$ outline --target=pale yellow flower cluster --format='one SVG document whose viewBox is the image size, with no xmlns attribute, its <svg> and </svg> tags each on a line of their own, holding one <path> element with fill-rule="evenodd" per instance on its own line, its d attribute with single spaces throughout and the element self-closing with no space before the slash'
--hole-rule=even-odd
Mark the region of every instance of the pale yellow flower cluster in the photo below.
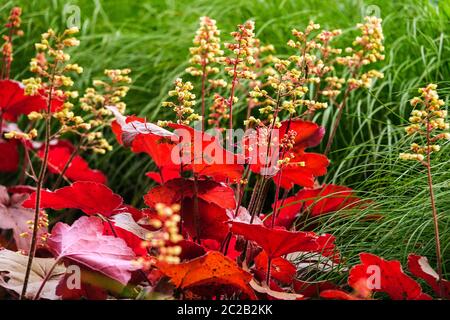
<svg viewBox="0 0 450 320">
<path fill-rule="evenodd" d="M 59 120 L 63 127 L 70 127 L 76 129 L 88 129 L 88 126 L 80 116 L 76 116 L 73 110 L 74 105 L 68 99 L 78 97 L 78 92 L 69 90 L 74 84 L 72 78 L 67 74 L 72 73 L 79 74 L 83 72 L 82 68 L 76 64 L 69 64 L 70 55 L 64 51 L 69 47 L 79 46 L 79 41 L 73 35 L 78 32 L 78 28 L 72 28 L 65 30 L 61 35 L 50 29 L 41 36 L 41 42 L 36 44 L 37 56 L 30 61 L 30 71 L 36 74 L 36 76 L 22 81 L 25 86 L 25 94 L 30 95 L 35 95 L 39 94 L 49 101 L 49 104 L 56 102 L 55 100 L 60 100 L 63 106 L 56 112 L 47 115 L 47 109 L 40 112 L 33 112 L 28 115 L 30 120 L 38 120 L 51 116 Z"/>
<path fill-rule="evenodd" d="M 208 124 L 211 125 L 221 131 L 222 130 L 221 124 L 222 120 L 225 120 L 229 118 L 227 103 L 227 99 L 222 96 L 216 93 L 214 96 L 214 100 L 212 106 L 211 104 L 210 111 L 208 120 Z"/>
<path fill-rule="evenodd" d="M 175 89 L 168 92 L 170 97 L 176 97 L 176 102 L 167 101 L 162 103 L 163 107 L 171 107 L 176 114 L 178 124 L 188 124 L 193 121 L 201 120 L 201 116 L 195 113 L 193 108 L 196 102 L 196 96 L 191 91 L 193 90 L 193 86 L 191 82 L 184 82 L 181 78 L 175 79 Z"/>
<path fill-rule="evenodd" d="M 408 135 L 417 134 L 425 138 L 426 140 L 426 145 L 421 145 L 417 143 L 412 143 L 411 148 L 411 153 L 401 153 L 400 158 L 404 160 L 417 160 L 422 161 L 425 159 L 425 155 L 440 151 L 441 147 L 438 143 L 441 140 L 450 140 L 450 134 L 448 131 L 450 126 L 446 119 L 447 115 L 447 111 L 442 109 L 445 104 L 443 100 L 439 98 L 437 91 L 437 85 L 433 84 L 426 85 L 426 87 L 419 89 L 420 96 L 414 97 L 411 101 L 411 105 L 415 108 L 411 113 L 409 120 L 411 124 L 404 129 Z"/>
<path fill-rule="evenodd" d="M 126 96 L 129 90 L 129 85 L 132 81 L 129 76 L 131 69 L 124 69 L 110 70 L 108 69 L 104 72 L 109 80 L 94 80 L 92 88 L 87 88 L 84 95 L 80 99 L 81 105 L 81 109 L 86 112 L 86 120 L 90 130 L 93 131 L 82 134 L 84 142 L 83 148 L 92 150 L 97 153 L 104 153 L 112 149 L 107 140 L 103 138 L 103 133 L 99 130 L 104 126 L 109 124 L 111 119 L 111 111 L 107 108 L 112 106 L 118 109 L 120 113 L 125 113 L 126 105 L 122 99 Z"/>
<path fill-rule="evenodd" d="M 219 63 L 223 55 L 223 52 L 220 48 L 220 32 L 216 25 L 216 21 L 206 16 L 200 18 L 200 28 L 198 29 L 193 41 L 195 46 L 190 48 L 191 57 L 190 60 L 191 66 L 186 69 L 187 72 L 194 76 L 202 76 L 205 72 L 205 75 L 216 74 L 219 72 L 219 68 L 214 66 L 214 64 Z M 221 85 L 224 83 L 216 83 Z"/>
<path fill-rule="evenodd" d="M 255 64 L 254 53 L 254 30 L 255 26 L 253 21 L 249 20 L 243 24 L 238 26 L 238 30 L 231 33 L 231 34 L 234 39 L 234 43 L 226 43 L 225 47 L 232 52 L 232 57 L 227 57 L 222 61 L 226 65 L 225 70 L 229 76 L 233 77 L 233 80 L 240 79 L 255 79 L 256 76 L 249 66 Z"/>
<path fill-rule="evenodd" d="M 365 17 L 365 23 L 357 25 L 361 32 L 361 36 L 356 37 L 353 43 L 354 48 L 346 48 L 347 56 L 337 57 L 336 62 L 347 67 L 352 75 L 347 81 L 350 88 L 352 90 L 362 87 L 368 88 L 376 78 L 383 78 L 383 74 L 376 70 L 372 69 L 364 73 L 360 74 L 359 71 L 362 67 L 385 59 L 383 42 L 384 38 L 381 25 L 382 19 L 374 16 Z"/>
</svg>

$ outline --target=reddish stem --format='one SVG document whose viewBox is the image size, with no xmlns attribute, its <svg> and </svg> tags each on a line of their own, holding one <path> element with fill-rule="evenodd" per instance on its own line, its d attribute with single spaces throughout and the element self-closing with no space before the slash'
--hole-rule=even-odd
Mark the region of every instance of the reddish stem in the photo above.
<svg viewBox="0 0 450 320">
<path fill-rule="evenodd" d="M 443 279 L 442 262 L 440 239 L 438 215 L 435 202 L 435 197 L 433 189 L 433 185 L 431 169 L 431 161 L 430 156 L 431 152 L 430 148 L 431 146 L 431 142 L 430 133 L 431 129 L 429 124 L 429 120 L 427 117 L 427 130 L 426 134 L 427 146 L 427 160 L 426 164 L 427 172 L 427 177 L 429 189 L 431 205 L 432 208 L 433 222 L 435 237 L 435 245 L 437 264 L 438 274 L 439 278 L 438 280 L 440 295 L 442 298 L 444 290 L 442 280 Z"/>
<path fill-rule="evenodd" d="M 202 63 L 202 72 L 201 91 L 201 118 L 202 116 L 201 125 L 201 130 L 204 131 L 205 106 L 206 82 L 206 63 L 204 60 Z"/>
<path fill-rule="evenodd" d="M 26 294 L 33 261 L 35 253 L 37 242 L 37 238 L 39 218 L 40 210 L 41 196 L 41 192 L 43 185 L 44 179 L 46 174 L 48 161 L 51 132 L 51 107 L 53 91 L 53 84 L 57 66 L 57 62 L 56 62 L 52 72 L 51 84 L 48 97 L 47 104 L 47 112 L 45 120 L 45 135 L 44 156 L 41 165 L 37 183 L 35 209 L 33 225 L 33 230 L 31 243 L 28 258 L 27 267 L 24 279 L 24 281 L 20 298 L 22 300 L 25 298 Z"/>
<path fill-rule="evenodd" d="M 38 290 L 33 299 L 33 300 L 37 300 L 39 299 L 43 289 L 44 289 L 45 284 L 46 284 L 52 275 L 54 270 L 56 267 L 60 262 L 60 261 L 61 260 L 57 259 L 45 276 Z"/>
<path fill-rule="evenodd" d="M 270 257 L 268 257 L 267 271 L 266 278 L 266 282 L 269 289 L 270 287 L 271 272 L 270 268 L 271 269 L 272 258 Z"/>
</svg>

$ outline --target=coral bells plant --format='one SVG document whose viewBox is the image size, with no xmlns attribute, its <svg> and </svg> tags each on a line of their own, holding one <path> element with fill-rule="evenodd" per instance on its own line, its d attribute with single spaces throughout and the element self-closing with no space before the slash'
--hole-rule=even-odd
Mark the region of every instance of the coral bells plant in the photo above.
<svg viewBox="0 0 450 320">
<path fill-rule="evenodd" d="M 333 218 L 340 212 L 353 216 L 373 203 L 351 188 L 326 181 L 327 171 L 331 164 L 327 156 L 350 93 L 361 88 L 369 88 L 382 74 L 370 65 L 384 59 L 383 36 L 380 18 L 368 17 L 355 28 L 361 33 L 347 50 L 338 47 L 341 30 L 323 30 L 319 24 L 312 22 L 286 36 L 288 55 L 277 55 L 275 47 L 255 37 L 255 22 L 249 21 L 239 25 L 223 45 L 215 20 L 203 16 L 190 49 L 191 57 L 185 74 L 179 75 L 163 103 L 172 113 L 152 124 L 145 116 L 127 115 L 126 99 L 132 79 L 130 69 L 108 69 L 88 87 L 77 90 L 77 76 L 84 68 L 71 61 L 70 54 L 79 44 L 77 27 L 60 32 L 49 29 L 35 46 L 37 53 L 29 65 L 34 77 L 18 81 L 10 80 L 13 35 L 20 35 L 20 9 L 14 8 L 7 24 L 0 84 L 1 139 L 0 152 L 9 156 L 0 158 L 0 172 L 19 172 L 19 185 L 0 186 L 0 287 L 5 297 L 24 299 L 268 299 L 302 300 L 310 298 L 364 300 L 382 298 L 417 300 L 449 297 L 450 285 L 444 278 L 437 216 L 432 185 L 430 156 L 439 150 L 439 141 L 449 138 L 445 109 L 432 84 L 420 90 L 421 96 L 412 100 L 414 108 L 407 133 L 423 139 L 412 145 L 412 153 L 402 154 L 400 158 L 417 160 L 427 168 L 436 234 L 438 272 L 433 271 L 425 256 L 409 254 L 407 271 L 403 270 L 400 261 L 387 260 L 370 253 L 360 252 L 360 264 L 348 268 L 350 258 L 342 248 L 341 237 L 319 231 L 328 226 L 321 217 Z M 105 135 L 111 129 L 118 145 L 153 161 L 155 170 L 141 174 L 149 178 L 141 206 L 131 205 L 115 191 L 106 174 L 92 167 L 83 156 L 93 154 L 102 155 L 114 148 Z M 330 136 L 319 123 L 323 110 L 332 106 L 337 109 Z M 338 283 L 333 275 L 348 272 L 348 284 Z M 415 278 L 423 280 L 432 289 L 425 292 Z M 326 135 L 329 140 L 323 151 L 320 144 Z M 378 223 L 367 218 L 363 223 Z"/>
<path fill-rule="evenodd" d="M 440 294 L 442 297 L 444 291 L 442 273 L 442 258 L 439 228 L 439 217 L 437 212 L 433 187 L 432 170 L 431 157 L 433 153 L 439 152 L 441 147 L 439 143 L 450 139 L 450 135 L 449 131 L 450 125 L 446 121 L 447 111 L 443 109 L 445 105 L 444 101 L 440 99 L 436 90 L 438 85 L 430 84 L 425 87 L 419 89 L 420 96 L 413 98 L 410 102 L 414 109 L 411 113 L 409 120 L 411 124 L 405 128 L 407 134 L 417 137 L 419 143 L 415 142 L 411 144 L 411 153 L 401 153 L 400 158 L 404 160 L 410 160 L 417 161 L 424 165 L 427 171 L 427 175 L 435 236 L 436 256 L 437 261 L 438 279 Z"/>
</svg>

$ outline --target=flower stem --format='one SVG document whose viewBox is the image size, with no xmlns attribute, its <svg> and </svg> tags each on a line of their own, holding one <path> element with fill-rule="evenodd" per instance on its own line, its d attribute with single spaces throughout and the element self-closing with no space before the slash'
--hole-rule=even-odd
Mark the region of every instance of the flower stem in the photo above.
<svg viewBox="0 0 450 320">
<path fill-rule="evenodd" d="M 266 278 L 266 282 L 269 289 L 270 287 L 271 270 L 271 268 L 272 258 L 270 257 L 268 257 L 267 271 Z"/>
<path fill-rule="evenodd" d="M 72 153 L 61 171 L 53 187 L 53 190 L 57 189 L 61 183 L 63 179 L 65 174 L 75 157 L 78 153 L 82 144 L 82 141 L 80 141 L 80 142 L 73 152 Z"/>
<path fill-rule="evenodd" d="M 205 129 L 205 104 L 206 84 L 206 62 L 203 62 L 202 65 L 202 71 L 201 90 L 201 130 L 204 131 Z"/>
<path fill-rule="evenodd" d="M 427 131 L 426 135 L 427 143 L 427 160 L 426 164 L 427 172 L 427 177 L 429 189 L 431 206 L 432 208 L 433 221 L 435 240 L 435 246 L 437 263 L 438 275 L 439 279 L 438 280 L 439 289 L 441 298 L 443 295 L 443 287 L 442 278 L 443 280 L 442 261 L 440 239 L 438 215 L 435 202 L 435 197 L 433 187 L 433 183 L 432 179 L 430 155 L 431 151 L 430 149 L 431 145 L 430 130 L 430 126 L 427 120 Z"/>
<path fill-rule="evenodd" d="M 36 197 L 34 218 L 33 225 L 33 230 L 27 265 L 24 281 L 20 298 L 22 301 L 25 298 L 30 275 L 37 244 L 37 239 L 39 218 L 40 210 L 41 196 L 41 192 L 43 185 L 44 180 L 47 170 L 49 151 L 51 132 L 51 107 L 53 91 L 53 86 L 55 74 L 56 72 L 57 64 L 56 62 L 52 73 L 51 84 L 48 95 L 47 106 L 47 111 L 45 119 L 45 135 L 44 156 L 41 165 L 38 178 L 36 190 Z"/>
</svg>

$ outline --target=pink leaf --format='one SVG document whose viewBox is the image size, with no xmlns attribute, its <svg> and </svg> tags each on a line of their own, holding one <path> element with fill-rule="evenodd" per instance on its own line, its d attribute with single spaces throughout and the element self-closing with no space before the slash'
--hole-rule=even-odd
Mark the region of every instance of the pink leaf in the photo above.
<svg viewBox="0 0 450 320">
<path fill-rule="evenodd" d="M 62 260 L 69 262 L 78 263 L 95 271 L 97 271 L 125 285 L 130 280 L 132 271 L 139 269 L 133 262 L 135 256 L 134 252 L 127 246 L 124 240 L 110 236 L 103 235 L 103 225 L 100 219 L 95 217 L 80 217 L 72 226 L 62 223 L 56 224 L 47 242 L 49 249 L 55 256 L 57 260 Z"/>
<path fill-rule="evenodd" d="M 31 231 L 30 226 L 27 222 L 34 219 L 34 210 L 27 209 L 22 206 L 23 201 L 28 197 L 28 194 L 22 193 L 16 193 L 9 195 L 6 188 L 4 186 L 0 186 L 0 229 L 11 229 L 13 232 L 13 236 L 18 250 L 29 251 L 31 239 Z M 38 233 L 38 239 L 47 232 L 47 227 L 40 227 Z M 41 241 L 37 242 L 39 246 Z"/>
</svg>

